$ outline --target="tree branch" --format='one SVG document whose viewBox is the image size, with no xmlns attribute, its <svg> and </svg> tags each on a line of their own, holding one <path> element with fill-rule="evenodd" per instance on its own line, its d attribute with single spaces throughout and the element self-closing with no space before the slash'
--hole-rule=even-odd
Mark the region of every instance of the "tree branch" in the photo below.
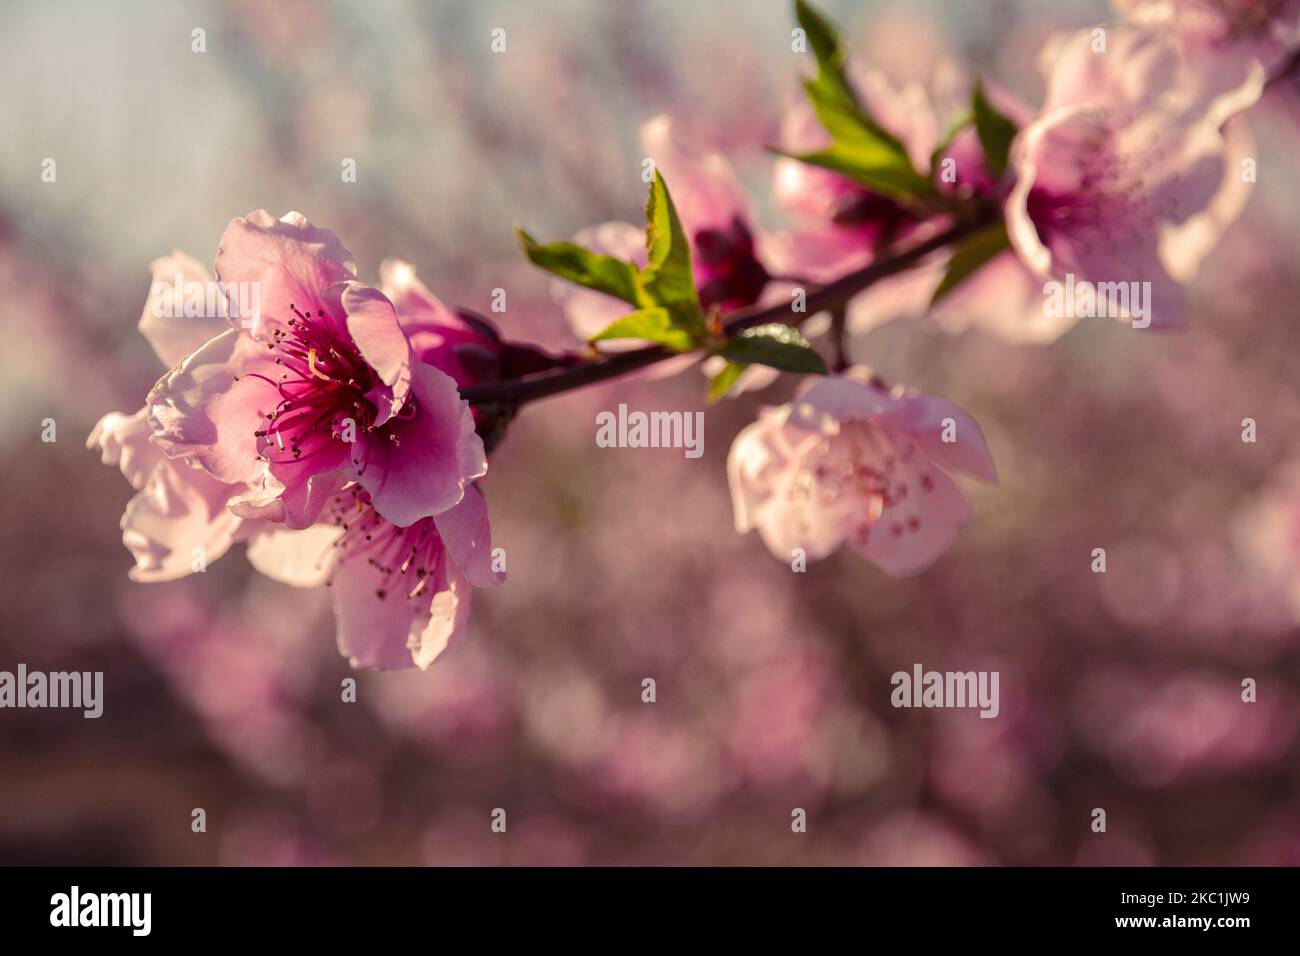
<svg viewBox="0 0 1300 956">
<path fill-rule="evenodd" d="M 876 282 L 912 267 L 931 254 L 979 230 L 992 221 L 999 210 L 989 209 L 970 219 L 965 220 L 894 256 L 876 261 L 809 292 L 805 301 L 805 310 L 792 321 L 792 306 L 786 303 L 763 307 L 753 306 L 733 312 L 723 325 L 728 339 L 745 329 L 773 322 L 798 325 L 819 311 L 842 308 L 851 298 Z M 461 388 L 461 397 L 473 405 L 497 404 L 515 408 L 532 401 L 617 377 L 681 354 L 662 346 L 650 345 L 622 352 L 610 354 L 586 363 L 513 379 L 485 383 Z"/>
</svg>

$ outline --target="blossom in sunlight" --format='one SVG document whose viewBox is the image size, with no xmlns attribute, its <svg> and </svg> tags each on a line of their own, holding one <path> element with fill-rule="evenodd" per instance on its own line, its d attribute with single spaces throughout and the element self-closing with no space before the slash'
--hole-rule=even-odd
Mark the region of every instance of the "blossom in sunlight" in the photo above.
<svg viewBox="0 0 1300 956">
<path fill-rule="evenodd" d="M 1012 150 L 1016 181 L 1006 208 L 1010 239 L 1021 260 L 1041 279 L 1122 285 L 1143 298 L 1145 315 L 1130 305 L 1115 316 L 1141 326 L 1168 327 L 1183 324 L 1187 311 L 1185 284 L 1228 222 L 1241 210 L 1249 191 L 1217 121 L 1185 103 L 1187 70 L 1171 40 L 1153 32 L 1119 27 L 1108 30 L 1105 51 L 1096 51 L 1090 30 L 1071 35 L 1054 53 L 1046 100 L 1037 119 L 1020 131 Z"/>
<path fill-rule="evenodd" d="M 129 576 L 138 581 L 165 581 L 193 573 L 197 551 L 205 563 L 223 555 L 239 534 L 242 520 L 228 509 L 229 501 L 248 490 L 243 484 L 223 482 L 182 462 L 169 459 L 151 441 L 147 406 L 133 413 L 111 412 L 100 419 L 89 436 L 86 447 L 99 450 L 104 463 L 118 466 L 137 493 L 127 506 L 121 522 L 123 542 L 136 560 Z M 207 282 L 211 276 L 194 258 L 177 251 L 151 262 L 152 284 L 138 326 L 164 365 L 173 365 L 228 327 L 221 317 L 169 315 L 170 310 L 157 307 L 178 276 L 185 282 Z"/>
<path fill-rule="evenodd" d="M 249 545 L 249 562 L 269 577 L 298 587 L 330 586 L 334 604 L 339 650 L 356 667 L 391 669 L 415 665 L 426 669 L 462 631 L 469 614 L 471 586 L 494 586 L 504 581 L 504 573 L 494 570 L 486 502 L 476 486 L 470 486 L 459 503 L 437 515 L 400 528 L 382 517 L 375 509 L 366 489 L 355 483 L 329 499 L 319 524 L 303 532 L 270 526 Z"/>
<path fill-rule="evenodd" d="M 841 375 L 816 379 L 796 400 L 778 408 L 767 409 L 737 436 L 728 457 L 728 474 L 738 532 L 756 529 L 774 555 L 786 561 L 800 548 L 810 561 L 825 557 L 845 543 L 893 575 L 921 572 L 949 547 L 958 529 L 971 519 L 970 505 L 950 473 L 960 471 L 986 481 L 996 481 L 996 470 L 979 426 L 961 409 L 941 398 L 898 387 L 891 390 L 860 366 Z"/>
<path fill-rule="evenodd" d="M 415 360 L 392 303 L 377 289 L 357 283 L 351 257 L 334 235 L 293 212 L 277 220 L 261 209 L 230 224 L 222 239 L 217 258 L 217 280 L 235 288 L 245 284 L 259 290 L 260 315 L 231 317 L 235 326 L 203 345 L 157 384 L 147 400 L 154 441 L 170 457 L 188 460 L 221 482 L 254 486 L 255 490 L 235 504 L 238 513 L 301 527 L 312 525 L 334 493 L 353 480 L 369 491 L 377 511 L 402 526 L 445 510 L 460 501 L 467 483 L 486 473 L 486 457 L 470 411 L 449 374 Z"/>
<path fill-rule="evenodd" d="M 778 241 L 780 269 L 816 281 L 829 281 L 850 270 L 867 265 L 899 241 L 923 238 L 934 212 L 909 200 L 877 192 L 843 174 L 783 156 L 774 161 L 772 193 L 776 202 L 796 218 L 798 225 Z M 923 173 L 929 172 L 932 152 L 940 146 L 944 124 L 956 116 L 956 105 L 951 103 L 953 116 L 939 114 L 948 112 L 921 84 L 896 85 L 876 71 L 856 69 L 850 72 L 867 111 L 902 142 L 913 165 Z M 788 153 L 810 153 L 830 145 L 830 139 L 807 100 L 799 99 L 786 110 L 781 125 L 781 148 Z"/>
<path fill-rule="evenodd" d="M 784 157 L 774 165 L 773 196 L 798 221 L 794 229 L 776 235 L 772 243 L 774 266 L 783 273 L 823 283 L 865 266 L 896 249 L 924 241 L 952 223 L 942 208 L 880 193 L 837 172 Z M 1040 280 L 1022 266 L 1011 249 L 997 254 L 938 303 L 931 302 L 947 267 L 946 255 L 937 252 L 916 267 L 873 285 L 850 301 L 847 311 L 848 329 L 857 336 L 893 319 L 929 316 L 942 327 L 954 331 L 974 325 L 1016 341 L 1048 341 L 1061 333 L 1063 324 L 1044 315 Z M 868 111 L 902 142 L 913 165 L 933 182 L 940 195 L 955 200 L 1002 201 L 1007 178 L 991 170 L 973 126 L 964 126 L 945 143 L 944 135 L 964 110 L 969 78 L 944 58 L 928 88 L 916 83 L 896 84 L 880 72 L 859 67 L 849 72 Z M 806 153 L 825 147 L 830 139 L 807 101 L 797 100 L 782 119 L 782 148 L 789 153 Z M 1032 118 L 1032 110 L 998 85 L 985 82 L 984 93 L 997 109 L 1019 126 Z M 951 168 L 951 181 L 942 173 Z"/>
<path fill-rule="evenodd" d="M 352 269 L 336 239 L 292 213 L 279 222 L 257 213 L 231 224 L 217 261 L 231 282 L 260 282 L 262 310 L 256 315 L 183 315 L 161 301 L 176 288 L 211 286 L 211 277 L 196 261 L 180 252 L 156 260 L 140 328 L 163 363 L 175 366 L 152 391 L 149 404 L 132 415 L 114 411 L 101 419 L 87 441 L 139 491 L 122 516 L 123 541 L 135 557 L 134 581 L 164 581 L 201 571 L 239 541 L 246 542 L 251 564 L 285 584 L 332 587 L 341 650 L 357 667 L 427 667 L 464 628 L 471 586 L 497 585 L 505 575 L 492 569 L 487 507 L 473 479 L 487 471 L 483 445 L 457 388 L 530 369 L 550 357 L 528 346 L 502 342 L 489 323 L 444 307 L 401 260 L 388 260 L 382 270 L 386 294 L 339 277 Z M 340 419 L 349 413 L 368 426 L 356 434 L 372 444 L 349 455 Z"/>
</svg>

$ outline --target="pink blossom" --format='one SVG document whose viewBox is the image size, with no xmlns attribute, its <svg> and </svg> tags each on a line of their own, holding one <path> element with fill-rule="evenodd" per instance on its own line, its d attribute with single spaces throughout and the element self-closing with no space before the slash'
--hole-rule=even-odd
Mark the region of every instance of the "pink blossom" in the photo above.
<svg viewBox="0 0 1300 956">
<path fill-rule="evenodd" d="M 1155 35 L 1122 27 L 1109 30 L 1107 51 L 1092 53 L 1092 34 L 1086 30 L 1044 48 L 1043 63 L 1049 75 L 1048 97 L 1036 120 L 1027 124 L 1021 107 L 1004 95 L 996 105 L 1022 127 L 1012 158 L 1017 180 L 1005 208 L 1014 249 L 996 255 L 936 306 L 931 318 L 949 332 L 975 327 L 1017 342 L 1050 343 L 1078 321 L 1074 314 L 1046 309 L 1047 285 L 1069 273 L 1091 282 L 1151 280 L 1152 326 L 1177 325 L 1185 319 L 1185 285 L 1247 202 L 1252 186 L 1236 172 L 1254 144 L 1241 119 L 1232 119 L 1220 130 L 1192 93 L 1193 71 L 1177 57 L 1171 44 Z M 1056 261 L 1043 250 L 1053 238 L 1062 252 Z M 1158 176 L 1167 188 L 1151 189 Z M 1063 182 L 1048 185 L 1056 174 Z"/>
<path fill-rule="evenodd" d="M 810 261 L 808 268 L 825 270 L 817 279 L 831 278 L 847 269 L 864 265 L 892 242 L 907 237 L 932 214 L 932 210 L 873 190 L 839 173 L 782 156 L 774 165 L 773 198 L 807 228 L 800 239 L 839 250 L 840 259 Z M 880 71 L 851 65 L 850 79 L 867 112 L 902 143 L 914 168 L 924 175 L 931 173 L 931 161 L 946 131 L 963 110 L 965 97 L 957 94 L 968 85 L 960 70 L 945 58 L 936 67 L 930 84 L 924 86 L 916 82 L 896 83 Z M 831 139 L 806 99 L 800 98 L 786 110 L 781 127 L 781 147 L 786 153 L 809 153 L 830 145 Z M 959 163 L 959 172 L 966 175 L 965 163 Z"/>
<path fill-rule="evenodd" d="M 104 464 L 117 465 L 136 491 L 121 519 L 123 542 L 136 560 L 129 576 L 135 581 L 148 582 L 174 580 L 194 572 L 197 557 L 205 564 L 222 556 L 238 536 L 243 520 L 229 510 L 230 501 L 246 490 L 245 486 L 220 482 L 203 472 L 164 457 L 152 443 L 144 407 L 131 416 L 115 411 L 101 418 L 86 441 L 89 448 L 99 448 Z"/>
<path fill-rule="evenodd" d="M 644 123 L 641 128 L 642 145 L 668 183 L 692 251 L 692 265 L 702 307 L 706 310 L 716 305 L 725 313 L 758 302 L 770 278 L 761 260 L 765 238 L 746 195 L 727 160 L 718 153 L 696 153 L 676 140 L 671 119 L 663 114 Z"/>
<path fill-rule="evenodd" d="M 1140 0 L 1115 0 L 1115 7 L 1135 24 L 1159 28 L 1171 34 L 1190 70 L 1198 104 L 1219 122 L 1257 102 L 1269 74 L 1300 47 L 1300 0 Z"/>
<path fill-rule="evenodd" d="M 476 486 L 469 486 L 460 502 L 439 514 L 400 528 L 382 517 L 375 509 L 368 492 L 358 484 L 333 495 L 323 511 L 321 523 L 307 531 L 267 530 L 249 545 L 249 559 L 258 570 L 272 578 L 298 587 L 331 586 L 340 652 L 356 667 L 392 669 L 415 665 L 426 669 L 463 630 L 469 614 L 471 586 L 494 586 L 504 581 L 504 574 L 494 570 L 486 502 Z"/>
<path fill-rule="evenodd" d="M 416 362 L 391 301 L 378 290 L 357 282 L 351 257 L 334 235 L 293 212 L 277 221 L 262 209 L 231 223 L 221 241 L 217 261 L 218 279 L 225 283 L 251 283 L 260 289 L 261 315 L 208 341 L 157 384 L 147 400 L 154 441 L 170 457 L 188 460 L 221 482 L 254 486 L 257 490 L 234 504 L 237 513 L 303 528 L 312 524 L 335 492 L 354 479 L 371 494 L 376 510 L 404 526 L 449 508 L 462 498 L 466 484 L 486 472 L 486 458 L 468 404 L 460 399 L 455 380 L 434 366 Z"/>
<path fill-rule="evenodd" d="M 381 291 L 394 305 L 399 323 L 409 342 L 415 362 L 428 365 L 450 376 L 460 388 L 502 379 L 510 379 L 571 364 L 580 360 L 574 356 L 557 356 L 530 344 L 505 340 L 488 320 L 466 309 L 454 309 L 446 305 L 425 286 L 410 263 L 395 258 L 383 260 L 380 267 Z M 475 422 L 479 421 L 480 410 L 474 407 Z"/>
<path fill-rule="evenodd" d="M 104 463 L 118 466 L 137 493 L 122 515 L 123 542 L 136 560 L 130 578 L 144 582 L 172 580 L 193 573 L 197 549 L 205 562 L 220 558 L 240 533 L 241 519 L 228 510 L 229 501 L 246 490 L 244 485 L 219 481 L 204 472 L 165 457 L 158 447 L 151 443 L 147 406 L 130 415 L 112 411 L 98 422 L 88 438 L 87 447 L 99 450 Z M 164 365 L 174 364 L 228 327 L 221 317 L 172 315 L 162 304 L 162 297 L 172 288 L 178 275 L 182 282 L 207 282 L 211 277 L 195 259 L 178 250 L 151 263 L 152 283 L 138 326 Z"/>
<path fill-rule="evenodd" d="M 210 277 L 193 259 L 178 252 L 152 263 L 154 282 L 139 326 L 164 362 L 180 363 L 155 390 L 171 430 L 160 435 L 155 405 L 132 414 L 109 413 L 96 425 L 87 444 L 117 466 L 137 490 L 122 519 L 124 542 L 136 558 L 133 580 L 160 581 L 181 578 L 223 555 L 233 542 L 246 541 L 252 565 L 274 579 L 299 587 L 332 586 L 340 649 L 358 667 L 426 667 L 461 633 L 468 615 L 470 587 L 497 585 L 504 575 L 493 570 L 486 503 L 472 479 L 486 469 L 467 468 L 460 499 L 432 516 L 419 516 L 402 527 L 382 516 L 361 474 L 314 475 L 307 480 L 307 500 L 316 522 L 279 522 L 281 503 L 265 493 L 278 479 L 248 468 L 229 452 L 222 402 L 235 406 L 246 398 L 221 392 L 220 349 L 248 356 L 251 377 L 281 370 L 273 383 L 258 378 L 261 393 L 284 396 L 284 415 L 328 406 L 342 368 L 359 381 L 352 394 L 357 403 L 376 402 L 374 419 L 384 419 L 384 404 L 405 391 L 399 410 L 381 424 L 392 446 L 372 449 L 369 460 L 387 466 L 399 448 L 414 460 L 387 469 L 386 493 L 408 478 L 419 483 L 421 468 L 435 472 L 442 446 L 424 441 L 414 403 L 425 401 L 437 413 L 450 408 L 458 420 L 444 433 L 463 438 L 465 421 L 480 456 L 483 450 L 456 385 L 481 381 L 546 356 L 527 347 L 501 343 L 490 326 L 452 311 L 430 294 L 406 263 L 390 259 L 382 271 L 389 297 L 347 280 L 313 302 L 302 289 L 285 289 L 331 279 L 330 265 L 313 257 L 341 249 L 329 235 L 289 216 L 287 240 L 264 214 L 254 214 L 242 229 L 270 229 L 271 236 L 254 236 L 262 271 L 264 313 L 247 336 L 220 317 L 175 317 L 155 306 L 179 274 L 184 282 L 206 283 Z M 219 433 L 196 450 L 176 438 L 199 429 L 194 417 L 207 413 L 178 382 L 188 377 L 214 385 L 205 393 L 218 408 L 208 416 Z M 324 440 L 307 430 L 285 430 L 290 448 Z M 295 316 L 280 328 L 275 303 L 293 294 Z M 389 332 L 385 315 L 400 310 L 400 348 Z M 361 366 L 361 341 L 380 364 L 368 372 Z M 194 416 L 169 418 L 183 399 Z M 309 323 L 299 302 L 322 306 Z M 292 461 L 272 456 L 272 463 L 288 468 Z M 236 479 L 222 481 L 210 468 Z"/>
<path fill-rule="evenodd" d="M 1017 254 L 1037 277 L 1061 280 L 1068 275 L 1092 283 L 1149 283 L 1146 321 L 1159 328 L 1183 324 L 1187 309 L 1184 283 L 1248 195 L 1217 122 L 1205 112 L 1187 108 L 1187 70 L 1171 40 L 1152 32 L 1120 27 L 1108 30 L 1105 52 L 1094 52 L 1091 32 L 1081 30 L 1056 50 L 1046 100 L 1037 119 L 1019 133 L 1012 153 L 1017 182 L 1007 202 L 1008 231 Z"/>
<path fill-rule="evenodd" d="M 825 283 L 869 264 L 896 247 L 920 243 L 951 223 L 948 216 L 931 206 L 879 193 L 839 173 L 782 157 L 774 167 L 773 194 L 776 201 L 797 218 L 796 227 L 772 239 L 774 268 L 783 274 Z M 962 109 L 955 91 L 968 85 L 962 73 L 945 60 L 930 90 L 916 83 L 896 84 L 877 71 L 853 70 L 853 80 L 868 111 L 902 142 L 915 169 L 934 180 L 941 194 L 957 199 L 999 196 L 1003 184 L 988 168 L 975 131 L 969 127 L 958 133 L 936 158 L 940 163 L 952 159 L 957 179 L 949 184 L 931 168 L 931 159 L 942 144 L 940 138 Z M 946 266 L 944 254 L 934 254 L 915 268 L 876 284 L 854 297 L 847 308 L 848 329 L 857 336 L 888 321 L 926 315 Z M 801 99 L 787 111 L 782 123 L 782 148 L 791 153 L 811 152 L 829 145 L 830 139 L 809 104 Z M 960 315 L 966 316 L 979 297 L 996 294 L 978 273 L 959 288 L 961 299 L 950 299 Z M 986 84 L 986 94 L 998 109 L 1018 123 L 1029 119 L 1030 110 L 1001 88 Z M 999 294 L 996 308 L 980 309 L 981 315 L 1006 316 L 1006 302 Z M 1036 286 L 1033 307 L 1042 305 Z"/>
<path fill-rule="evenodd" d="M 929 213 L 913 204 L 875 191 L 837 172 L 783 157 L 774 164 L 773 197 L 799 221 L 798 227 L 778 239 L 778 266 L 784 273 L 818 282 L 829 281 L 850 270 L 865 266 L 896 241 L 908 238 L 926 221 Z M 929 169 L 929 152 L 938 145 L 939 121 L 930 100 L 918 85 L 899 89 L 874 72 L 855 75 L 868 110 L 904 143 L 913 162 L 924 172 Z M 807 101 L 800 100 L 787 111 L 782 121 L 781 140 L 782 149 L 793 154 L 811 152 L 830 145 L 830 138 Z"/>
<path fill-rule="evenodd" d="M 797 547 L 811 560 L 824 558 L 845 542 L 895 576 L 914 573 L 926 568 L 950 545 L 958 529 L 970 520 L 969 504 L 949 472 L 962 471 L 986 481 L 996 481 L 996 470 L 979 427 L 965 412 L 945 400 L 899 387 L 890 390 L 860 366 L 838 376 L 817 379 L 792 403 L 765 411 L 738 435 L 728 457 L 728 471 L 737 529 L 741 534 L 755 527 L 775 557 L 789 561 Z"/>
</svg>

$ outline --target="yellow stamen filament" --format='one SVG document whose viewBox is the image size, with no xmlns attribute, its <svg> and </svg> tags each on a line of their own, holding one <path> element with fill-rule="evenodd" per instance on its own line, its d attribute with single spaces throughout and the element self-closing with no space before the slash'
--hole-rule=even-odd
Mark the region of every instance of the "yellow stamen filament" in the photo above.
<svg viewBox="0 0 1300 956">
<path fill-rule="evenodd" d="M 308 350 L 308 363 L 311 374 L 323 380 L 327 381 L 331 380 L 329 376 L 325 374 L 316 367 L 316 349 L 313 348 Z"/>
</svg>

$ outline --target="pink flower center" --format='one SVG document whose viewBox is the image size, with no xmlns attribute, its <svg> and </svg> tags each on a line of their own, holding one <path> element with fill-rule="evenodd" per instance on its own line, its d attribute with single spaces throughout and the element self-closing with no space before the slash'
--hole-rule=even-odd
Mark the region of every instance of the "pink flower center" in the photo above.
<svg viewBox="0 0 1300 956">
<path fill-rule="evenodd" d="M 1107 126 L 1082 140 L 1068 144 L 1070 161 L 1078 164 L 1078 186 L 1066 190 L 1036 181 L 1027 198 L 1027 212 L 1043 245 L 1051 249 L 1055 240 L 1066 239 L 1087 255 L 1098 249 L 1113 253 L 1141 244 L 1152 232 L 1159 221 L 1173 214 L 1178 204 L 1167 189 L 1163 198 L 1155 200 L 1145 178 L 1152 167 L 1164 159 L 1168 150 L 1155 134 L 1117 149 L 1116 138 L 1122 133 L 1135 134 L 1124 129 L 1129 123 L 1122 117 L 1107 117 Z"/>
<path fill-rule="evenodd" d="M 375 406 L 365 397 L 378 380 L 376 373 L 361 356 L 351 341 L 322 310 L 313 317 L 290 306 L 296 317 L 288 321 L 288 329 L 276 328 L 268 347 L 276 352 L 276 364 L 284 368 L 276 381 L 261 374 L 252 375 L 274 386 L 281 400 L 265 417 L 265 424 L 255 431 L 262 457 L 274 464 L 289 464 L 311 460 L 327 452 L 346 452 L 346 443 L 354 442 L 358 434 L 372 429 L 377 416 Z"/>
<path fill-rule="evenodd" d="M 840 435 L 822 440 L 812 452 L 790 488 L 790 498 L 807 500 L 817 508 L 829 508 L 838 504 L 846 494 L 856 499 L 857 522 L 853 533 L 858 545 L 867 545 L 873 528 L 889 510 L 892 517 L 886 531 L 896 537 L 917 532 L 923 527 L 918 505 L 912 495 L 908 479 L 914 479 L 923 494 L 934 491 L 933 477 L 926 471 L 913 467 L 913 462 L 923 458 L 913 442 L 903 434 L 885 430 L 869 422 L 843 422 Z"/>
<path fill-rule="evenodd" d="M 431 587 L 429 579 L 437 572 L 444 553 L 442 542 L 432 518 L 424 518 L 403 529 L 384 519 L 374 510 L 368 492 L 354 484 L 335 495 L 324 511 L 321 520 L 344 530 L 333 546 L 340 550 L 335 572 L 348 560 L 364 559 L 379 577 L 375 595 L 382 600 L 398 589 L 410 601 Z"/>
</svg>

